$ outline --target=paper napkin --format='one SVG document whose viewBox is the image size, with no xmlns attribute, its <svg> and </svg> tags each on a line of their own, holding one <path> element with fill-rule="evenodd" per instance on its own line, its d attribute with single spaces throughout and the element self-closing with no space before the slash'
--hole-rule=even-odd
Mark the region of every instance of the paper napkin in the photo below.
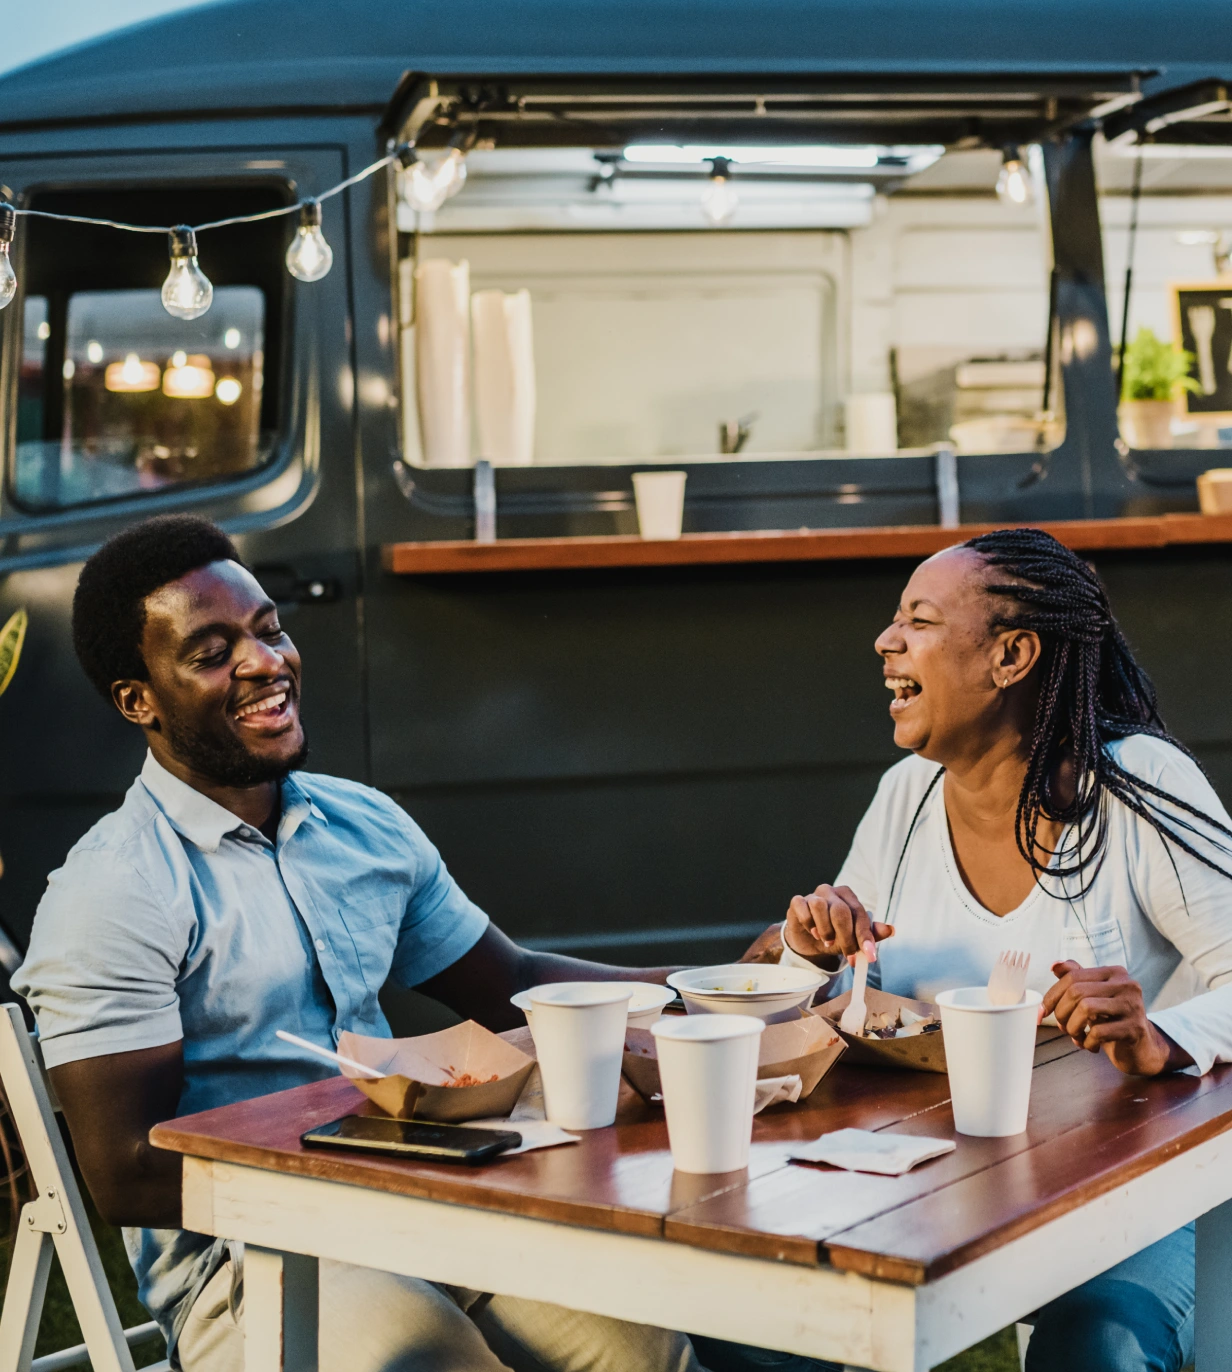
<svg viewBox="0 0 1232 1372">
<path fill-rule="evenodd" d="M 955 1141 L 847 1128 L 822 1135 L 816 1141 L 795 1147 L 788 1155 L 792 1160 L 823 1163 L 847 1169 L 889 1175 L 900 1175 L 919 1163 L 953 1151 L 956 1146 Z"/>
</svg>

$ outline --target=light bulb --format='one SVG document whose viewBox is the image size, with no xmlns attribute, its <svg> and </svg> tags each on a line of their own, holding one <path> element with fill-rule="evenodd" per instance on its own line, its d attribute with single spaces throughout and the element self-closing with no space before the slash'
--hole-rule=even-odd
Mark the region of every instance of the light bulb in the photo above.
<svg viewBox="0 0 1232 1372">
<path fill-rule="evenodd" d="M 739 197 L 729 178 L 730 163 L 729 159 L 718 157 L 711 159 L 710 181 L 702 197 L 702 210 L 709 222 L 716 227 L 730 222 L 739 204 Z"/>
<path fill-rule="evenodd" d="M 1022 206 L 1031 200 L 1031 186 L 1029 174 L 1018 149 L 1012 147 L 1005 150 L 1003 162 L 996 185 L 996 194 L 1003 203 Z"/>
<path fill-rule="evenodd" d="M 327 275 L 332 265 L 333 253 L 321 230 L 322 214 L 319 202 L 313 198 L 301 203 L 299 226 L 295 237 L 288 249 L 285 258 L 287 269 L 296 279 L 306 282 L 315 282 Z"/>
<path fill-rule="evenodd" d="M 179 319 L 190 320 L 200 317 L 209 309 L 213 296 L 213 287 L 198 265 L 196 235 L 187 225 L 170 230 L 169 236 L 170 270 L 161 290 L 162 303 L 169 314 Z"/>
<path fill-rule="evenodd" d="M 442 199 L 452 198 L 461 190 L 467 178 L 466 156 L 460 147 L 451 147 L 443 160 L 436 169 L 435 180 L 442 189 Z"/>
<path fill-rule="evenodd" d="M 461 190 L 467 178 L 466 156 L 461 147 L 449 147 L 445 156 L 432 164 L 417 159 L 407 164 L 403 157 L 405 168 L 403 182 L 404 197 L 411 208 L 418 212 L 435 212 L 450 198 Z M 407 156 L 414 155 L 408 150 Z"/>
<path fill-rule="evenodd" d="M 16 223 L 16 214 L 11 205 L 0 203 L 0 309 L 6 307 L 15 297 L 17 286 L 17 280 L 9 255 L 10 246 L 14 236 Z"/>
</svg>

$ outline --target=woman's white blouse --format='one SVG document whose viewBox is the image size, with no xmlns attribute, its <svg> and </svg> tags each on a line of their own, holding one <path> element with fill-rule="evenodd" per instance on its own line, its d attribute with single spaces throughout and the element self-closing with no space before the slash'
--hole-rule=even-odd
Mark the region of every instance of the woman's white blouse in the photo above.
<svg viewBox="0 0 1232 1372">
<path fill-rule="evenodd" d="M 879 960 L 870 970 L 870 984 L 901 995 L 930 1000 L 942 989 L 984 983 L 1000 951 L 1011 948 L 1031 953 L 1029 985 L 1043 992 L 1056 980 L 1050 968 L 1057 961 L 1124 966 L 1141 985 L 1151 1019 L 1194 1058 L 1197 1073 L 1232 1059 L 1232 881 L 1162 839 L 1150 825 L 1118 801 L 1106 796 L 1107 843 L 1103 862 L 1083 895 L 1081 879 L 1046 877 L 1017 909 L 999 918 L 983 907 L 966 888 L 955 862 L 940 781 L 926 799 L 908 843 L 908 829 L 939 766 L 911 756 L 886 772 L 834 884 L 849 886 L 877 919 L 895 925 L 895 936 L 879 945 Z M 1232 822 L 1200 768 L 1176 747 L 1143 734 L 1110 744 L 1109 752 L 1125 771 L 1172 794 L 1231 830 Z M 1232 872 L 1232 840 L 1201 820 L 1159 800 L 1152 801 L 1166 822 L 1200 852 Z M 1067 830 L 1060 843 L 1072 855 L 1073 832 Z M 906 844 L 893 896 L 890 885 Z"/>
</svg>

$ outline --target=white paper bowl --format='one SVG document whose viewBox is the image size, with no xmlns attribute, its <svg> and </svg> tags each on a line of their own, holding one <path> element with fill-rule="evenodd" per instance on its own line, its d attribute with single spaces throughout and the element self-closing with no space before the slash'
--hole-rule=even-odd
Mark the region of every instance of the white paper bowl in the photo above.
<svg viewBox="0 0 1232 1372">
<path fill-rule="evenodd" d="M 689 1014 L 733 1014 L 753 1016 L 771 1024 L 796 1018 L 800 1010 L 808 1007 L 817 991 L 829 978 L 824 972 L 770 964 L 725 964 L 672 973 L 666 983 L 679 992 Z"/>
<path fill-rule="evenodd" d="M 628 1027 L 647 1029 L 660 1018 L 664 1007 L 675 998 L 675 992 L 662 985 L 636 982 L 610 983 L 631 989 L 632 993 L 629 1005 Z M 518 992 L 510 1000 L 526 1017 L 528 1025 L 532 1025 L 532 1014 L 531 991 Z"/>
</svg>

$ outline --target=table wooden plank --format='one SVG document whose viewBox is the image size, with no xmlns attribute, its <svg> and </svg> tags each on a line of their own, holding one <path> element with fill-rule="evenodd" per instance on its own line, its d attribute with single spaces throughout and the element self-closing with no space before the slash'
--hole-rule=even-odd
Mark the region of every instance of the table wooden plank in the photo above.
<svg viewBox="0 0 1232 1372">
<path fill-rule="evenodd" d="M 950 545 L 1006 524 L 966 524 L 948 529 L 935 525 L 691 533 L 676 540 L 644 540 L 635 535 L 503 539 L 490 543 L 456 540 L 391 543 L 382 548 L 383 567 L 394 574 L 441 574 L 588 568 L 651 567 L 884 558 L 924 558 Z M 1152 516 L 1048 522 L 1032 526 L 1045 529 L 1074 550 L 1088 552 L 1127 549 L 1157 549 L 1171 545 L 1232 542 L 1232 515 L 1167 514 Z"/>
<path fill-rule="evenodd" d="M 629 1233 L 661 1235 L 665 1216 L 784 1167 L 789 1146 L 818 1136 L 823 1118 L 874 1128 L 892 1124 L 946 1100 L 948 1089 L 944 1075 L 871 1071 L 848 1072 L 838 1089 L 827 1079 L 804 1107 L 774 1107 L 756 1120 L 749 1169 L 719 1176 L 693 1176 L 673 1171 L 662 1107 L 645 1105 L 624 1082 L 616 1127 L 583 1134 L 581 1143 L 502 1159 L 478 1168 L 438 1165 L 332 1150 L 304 1149 L 298 1140 L 304 1131 L 346 1113 L 373 1111 L 365 1096 L 340 1077 L 157 1125 L 150 1138 L 157 1146 L 200 1157 L 315 1176 L 409 1195 Z"/>
<path fill-rule="evenodd" d="M 1227 1070 L 1226 1087 L 1216 1089 L 1211 1078 L 1172 1077 L 1149 1081 L 1122 1076 L 1103 1056 L 1075 1053 L 1036 1068 L 1029 1131 L 1010 1139 L 974 1139 L 957 1134 L 947 1101 L 894 1127 L 896 1132 L 954 1139 L 957 1150 L 895 1178 L 794 1163 L 669 1217 L 663 1232 L 672 1240 L 755 1256 L 807 1263 L 825 1260 L 840 1268 L 916 1284 L 1009 1240 L 1054 1211 L 1083 1201 L 1074 1176 L 1092 1185 L 1091 1195 L 1136 1176 L 1138 1152 L 1152 1152 L 1161 1137 L 1173 1146 L 1192 1135 L 1187 1147 L 1207 1136 L 1221 1111 L 1232 1111 L 1232 1070 Z M 1066 1172 L 1037 1160 L 1055 1155 L 1070 1160 Z M 1141 1134 L 1144 1120 L 1160 1121 L 1161 1136 Z M 999 1189 L 998 1177 L 1017 1178 L 1017 1188 Z M 1009 1213 L 991 1200 L 1014 1196 Z M 844 1126 L 827 1118 L 818 1133 Z M 934 1221 L 947 1214 L 948 1226 Z M 959 1202 L 970 1191 L 971 1204 Z"/>
<path fill-rule="evenodd" d="M 1201 1079 L 1178 1076 L 1159 1079 L 1127 1079 L 1125 1089 L 1101 1113 L 1101 1117 L 946 1187 L 832 1236 L 825 1243 L 828 1259 L 838 1268 L 876 1276 L 911 1271 L 911 1281 L 933 1280 L 1086 1203 L 1232 1127 L 1232 1069 L 1222 1068 Z"/>
</svg>

